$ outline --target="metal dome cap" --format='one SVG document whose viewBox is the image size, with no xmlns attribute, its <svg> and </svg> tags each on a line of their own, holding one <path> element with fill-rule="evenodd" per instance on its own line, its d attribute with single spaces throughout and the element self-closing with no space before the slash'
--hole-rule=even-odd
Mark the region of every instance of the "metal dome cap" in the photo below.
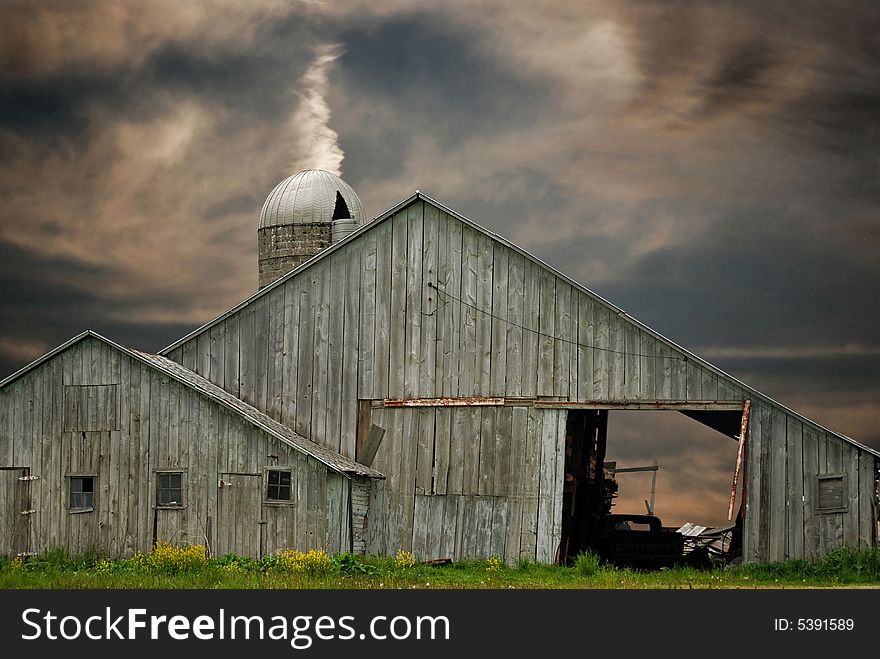
<svg viewBox="0 0 880 659">
<path fill-rule="evenodd" d="M 350 218 L 360 225 L 366 222 L 365 212 L 362 203 L 352 187 L 338 176 L 324 170 L 312 169 L 302 171 L 279 182 L 266 199 L 261 211 L 259 229 L 275 226 L 299 224 L 329 224 L 335 219 L 346 218 L 345 210 Z M 338 197 L 345 203 L 340 204 Z"/>
</svg>

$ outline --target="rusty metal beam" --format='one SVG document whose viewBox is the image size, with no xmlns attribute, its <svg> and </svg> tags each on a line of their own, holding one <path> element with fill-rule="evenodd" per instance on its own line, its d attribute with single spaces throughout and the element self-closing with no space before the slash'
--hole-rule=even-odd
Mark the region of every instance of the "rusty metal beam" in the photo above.
<svg viewBox="0 0 880 659">
<path fill-rule="evenodd" d="M 384 399 L 382 403 L 384 407 L 389 408 L 426 407 L 458 407 L 481 406 L 500 406 L 504 405 L 505 398 L 477 397 L 449 397 L 445 398 L 425 398 L 403 399 Z"/>
<path fill-rule="evenodd" d="M 605 400 L 581 401 L 491 397 L 445 397 L 437 398 L 387 399 L 372 401 L 372 406 L 390 408 L 496 406 L 524 406 L 545 409 L 628 410 L 716 411 L 740 411 L 743 405 L 741 401 L 694 400 Z"/>
<path fill-rule="evenodd" d="M 742 416 L 736 464 L 732 483 L 728 514 L 728 521 L 732 520 L 733 512 L 736 496 L 736 491 L 740 472 L 742 467 L 750 414 L 751 400 L 746 400 L 743 405 L 742 412 Z"/>
<path fill-rule="evenodd" d="M 742 409 L 742 401 L 724 401 L 702 400 L 680 401 L 660 400 L 588 401 L 554 401 L 536 400 L 532 405 L 537 408 L 576 409 L 632 410 L 664 410 L 687 411 L 737 411 Z"/>
</svg>

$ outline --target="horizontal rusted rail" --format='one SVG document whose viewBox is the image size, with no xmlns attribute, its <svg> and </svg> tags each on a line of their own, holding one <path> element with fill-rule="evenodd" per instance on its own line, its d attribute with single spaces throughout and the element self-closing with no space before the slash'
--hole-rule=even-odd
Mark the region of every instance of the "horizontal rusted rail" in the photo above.
<svg viewBox="0 0 880 659">
<path fill-rule="evenodd" d="M 743 405 L 742 401 L 723 401 L 701 400 L 682 401 L 678 400 L 629 400 L 567 401 L 552 401 L 539 399 L 532 404 L 537 408 L 588 409 L 626 410 L 673 410 L 696 411 L 740 411 Z"/>
<path fill-rule="evenodd" d="M 693 400 L 689 401 L 651 400 L 607 400 L 581 401 L 491 397 L 440 397 L 431 398 L 386 399 L 372 401 L 372 407 L 399 408 L 438 407 L 512 406 L 533 407 L 543 409 L 665 410 L 694 411 L 742 411 L 743 401 Z"/>
<path fill-rule="evenodd" d="M 384 399 L 382 402 L 384 407 L 388 408 L 411 407 L 458 407 L 481 406 L 504 406 L 505 398 L 471 397 L 448 397 L 446 398 L 424 398 L 402 399 Z"/>
</svg>

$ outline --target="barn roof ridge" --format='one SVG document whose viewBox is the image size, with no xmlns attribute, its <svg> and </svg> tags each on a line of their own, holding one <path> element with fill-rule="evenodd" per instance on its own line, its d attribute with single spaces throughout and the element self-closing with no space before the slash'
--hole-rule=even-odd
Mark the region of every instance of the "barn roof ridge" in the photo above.
<svg viewBox="0 0 880 659">
<path fill-rule="evenodd" d="M 85 330 L 4 379 L 0 383 L 0 389 L 23 376 L 86 338 L 94 338 L 154 369 L 159 371 L 234 413 L 292 448 L 317 460 L 338 473 L 360 475 L 375 478 L 384 478 L 383 474 L 324 446 L 315 443 L 185 367 L 165 357 L 126 347 L 111 340 L 92 330 Z"/>
<path fill-rule="evenodd" d="M 511 249 L 595 300 L 651 336 L 683 354 L 686 359 L 700 365 L 738 387 L 751 396 L 777 407 L 799 419 L 852 445 L 880 457 L 880 452 L 853 439 L 844 434 L 826 427 L 761 392 L 668 338 L 640 321 L 613 303 L 506 238 L 490 230 L 417 189 L 414 193 L 403 199 L 360 227 L 340 241 L 325 249 L 270 284 L 260 289 L 226 311 L 159 351 L 158 355 L 164 356 L 192 338 L 203 333 L 284 283 L 359 237 L 417 201 L 427 202 L 443 212 Z"/>
</svg>

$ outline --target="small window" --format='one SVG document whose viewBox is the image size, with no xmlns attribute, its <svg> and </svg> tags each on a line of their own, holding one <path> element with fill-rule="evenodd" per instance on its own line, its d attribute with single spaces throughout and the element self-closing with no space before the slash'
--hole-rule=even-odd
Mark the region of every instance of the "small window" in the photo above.
<svg viewBox="0 0 880 659">
<path fill-rule="evenodd" d="M 291 471 L 287 470 L 268 470 L 268 480 L 267 499 L 273 501 L 289 501 L 291 498 Z"/>
<path fill-rule="evenodd" d="M 184 505 L 182 491 L 182 472 L 161 472 L 157 474 L 158 479 L 157 488 L 157 506 L 162 507 L 181 507 Z"/>
<path fill-rule="evenodd" d="M 846 483 L 845 476 L 838 474 L 829 474 L 817 476 L 817 494 L 816 498 L 817 502 L 816 511 L 822 513 L 847 512 Z"/>
<path fill-rule="evenodd" d="M 72 476 L 70 479 L 70 487 L 69 508 L 73 511 L 86 511 L 94 509 L 94 476 Z"/>
</svg>

